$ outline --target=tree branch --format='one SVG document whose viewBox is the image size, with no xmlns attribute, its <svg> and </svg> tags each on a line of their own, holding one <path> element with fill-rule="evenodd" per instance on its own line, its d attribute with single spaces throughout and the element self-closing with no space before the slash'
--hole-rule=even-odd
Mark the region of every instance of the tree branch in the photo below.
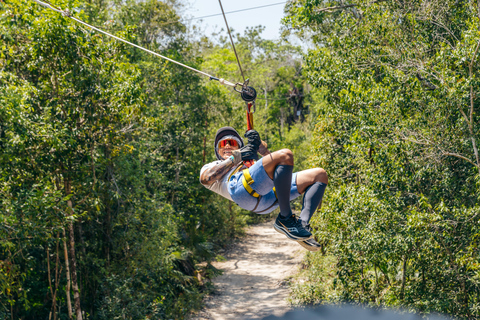
<svg viewBox="0 0 480 320">
<path fill-rule="evenodd" d="M 477 15 L 480 21 L 480 0 L 477 0 Z"/>
<path fill-rule="evenodd" d="M 454 39 L 458 41 L 459 40 L 455 35 L 453 32 L 440 22 L 438 21 L 436 21 L 432 19 L 430 22 L 433 24 L 438 26 L 446 30 Z"/>
<path fill-rule="evenodd" d="M 477 164 L 476 167 L 479 168 L 479 172 L 480 170 L 480 159 L 477 146 L 476 147 L 476 143 L 475 136 L 473 130 L 473 124 L 474 102 L 474 95 L 473 86 L 471 83 L 470 88 L 470 105 L 469 120 L 467 120 L 468 125 L 473 148 L 476 159 Z M 473 75 L 473 66 L 478 52 L 480 48 L 480 40 L 479 40 L 476 47 L 469 66 L 469 74 L 470 80 L 472 79 Z M 479 4 L 480 4 L 480 0 L 479 0 Z"/>
<path fill-rule="evenodd" d="M 324 8 L 316 10 L 315 12 L 317 13 L 326 12 L 334 12 L 332 11 L 343 9 L 357 6 L 357 4 L 352 4 L 348 5 L 338 6 Z"/>
<path fill-rule="evenodd" d="M 344 9 L 358 6 L 358 4 L 349 4 L 347 5 L 334 6 L 332 7 L 323 8 L 316 10 L 315 9 L 315 13 L 328 12 L 332 12 L 336 10 Z M 376 0 L 367 4 L 367 6 L 373 4 L 385 1 L 387 0 Z"/>
<path fill-rule="evenodd" d="M 469 76 L 471 77 L 473 73 L 473 65 L 475 61 L 476 56 L 480 47 L 480 40 L 477 44 L 476 48 L 472 57 L 472 59 L 469 66 Z"/>
<path fill-rule="evenodd" d="M 469 121 L 467 116 L 463 110 L 461 106 L 459 106 L 459 110 L 464 118 L 468 126 L 469 126 Z"/>
<path fill-rule="evenodd" d="M 455 153 L 445 152 L 442 151 L 442 155 L 451 156 L 459 158 L 464 160 L 470 163 L 475 166 L 475 167 L 480 168 L 479 165 L 476 164 L 472 161 L 464 156 L 460 155 Z"/>
</svg>

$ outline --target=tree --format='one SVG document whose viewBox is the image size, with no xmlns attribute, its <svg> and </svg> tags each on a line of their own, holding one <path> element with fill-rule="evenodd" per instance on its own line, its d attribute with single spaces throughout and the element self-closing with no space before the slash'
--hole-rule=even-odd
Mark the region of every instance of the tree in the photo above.
<svg viewBox="0 0 480 320">
<path fill-rule="evenodd" d="M 478 118 L 475 112 L 478 103 L 476 90 L 479 18 L 477 6 L 469 2 L 384 2 L 380 1 L 324 2 L 307 0 L 288 4 L 289 14 L 285 21 L 292 28 L 312 37 L 316 47 L 306 55 L 306 70 L 310 83 L 325 91 L 326 104 L 318 106 L 320 115 L 314 138 L 315 156 L 310 159 L 330 172 L 331 189 L 327 207 L 317 222 L 322 239 L 338 260 L 336 277 L 342 285 L 336 288 L 343 299 L 379 304 L 412 306 L 422 311 L 439 311 L 466 318 L 477 316 L 478 292 L 476 246 L 478 199 Z"/>
<path fill-rule="evenodd" d="M 1 22 L 3 45 L 0 55 L 3 67 L 1 76 L 2 108 L 0 112 L 1 134 L 1 176 L 2 237 L 1 246 L 2 290 L 0 300 L 6 308 L 2 316 L 14 318 L 45 318 L 50 314 L 56 319 L 61 306 L 71 308 L 77 320 L 83 318 L 86 312 L 95 318 L 110 318 L 121 314 L 130 319 L 147 316 L 182 315 L 190 309 L 185 304 L 199 298 L 195 284 L 181 265 L 190 258 L 189 251 L 180 247 L 182 226 L 192 224 L 203 214 L 194 200 L 203 188 L 187 188 L 187 184 L 197 180 L 192 173 L 199 165 L 200 160 L 182 162 L 182 157 L 201 148 L 178 149 L 178 131 L 196 127 L 197 119 L 192 109 L 186 118 L 180 111 L 200 96 L 191 94 L 198 86 L 198 80 L 184 71 L 175 74 L 166 64 L 162 76 L 144 77 L 155 68 L 151 62 L 124 45 L 104 38 L 87 30 L 55 12 L 40 8 L 37 4 L 15 1 L 1 4 L 4 18 Z M 126 26 L 126 31 L 116 34 L 136 42 L 135 29 Z M 142 86 L 153 83 L 158 86 L 149 100 Z M 186 146 L 199 136 L 194 133 L 184 137 Z M 157 89 L 173 82 L 170 91 L 162 92 Z M 78 7 L 77 3 L 60 3 L 61 7 Z M 176 52 L 182 43 L 171 42 Z M 72 307 L 69 288 L 73 289 Z M 151 103 L 156 96 L 161 102 Z M 184 90 L 184 100 L 178 90 Z M 186 163 L 189 171 L 182 171 Z"/>
</svg>

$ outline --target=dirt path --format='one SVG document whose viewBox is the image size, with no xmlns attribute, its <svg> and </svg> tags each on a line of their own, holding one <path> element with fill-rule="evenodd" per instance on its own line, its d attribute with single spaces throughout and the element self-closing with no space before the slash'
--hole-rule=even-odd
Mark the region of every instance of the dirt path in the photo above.
<svg viewBox="0 0 480 320">
<path fill-rule="evenodd" d="M 205 308 L 192 318 L 196 320 L 211 319 L 217 320 L 224 319 L 244 319 L 261 318 L 273 314 L 279 316 L 291 309 L 286 300 L 289 290 L 285 280 L 296 272 L 305 250 L 295 242 L 289 240 L 284 236 L 273 229 L 273 221 L 252 226 L 248 229 L 246 237 L 240 240 L 234 249 L 225 255 L 227 261 L 214 263 L 215 267 L 224 270 L 223 274 L 213 279 L 215 290 L 205 301 Z"/>
</svg>

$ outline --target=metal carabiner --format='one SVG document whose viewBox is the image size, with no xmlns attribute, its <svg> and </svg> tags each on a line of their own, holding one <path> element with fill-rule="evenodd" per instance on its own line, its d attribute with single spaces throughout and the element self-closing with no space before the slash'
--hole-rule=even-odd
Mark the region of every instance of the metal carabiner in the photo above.
<svg viewBox="0 0 480 320">
<path fill-rule="evenodd" d="M 256 105 L 255 101 L 250 101 L 252 102 L 246 102 L 246 110 L 248 114 L 252 114 L 256 112 Z"/>
</svg>

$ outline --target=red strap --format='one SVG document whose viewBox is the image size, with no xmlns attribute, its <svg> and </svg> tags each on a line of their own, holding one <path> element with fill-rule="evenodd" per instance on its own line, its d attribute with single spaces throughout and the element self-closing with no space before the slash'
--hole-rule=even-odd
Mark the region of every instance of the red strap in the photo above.
<svg viewBox="0 0 480 320">
<path fill-rule="evenodd" d="M 247 131 L 253 129 L 253 113 L 250 112 L 251 109 L 253 105 L 252 101 L 247 104 L 247 109 L 246 113 L 247 119 Z M 244 165 L 248 168 L 252 166 L 254 164 L 254 160 L 247 160 L 249 161 L 244 161 Z"/>
<path fill-rule="evenodd" d="M 247 119 L 247 131 L 253 129 L 253 113 L 250 112 L 253 105 L 253 103 L 249 102 L 247 105 L 247 109 L 246 113 Z"/>
<path fill-rule="evenodd" d="M 254 160 L 248 160 L 243 162 L 246 167 L 249 168 L 255 163 Z"/>
</svg>

